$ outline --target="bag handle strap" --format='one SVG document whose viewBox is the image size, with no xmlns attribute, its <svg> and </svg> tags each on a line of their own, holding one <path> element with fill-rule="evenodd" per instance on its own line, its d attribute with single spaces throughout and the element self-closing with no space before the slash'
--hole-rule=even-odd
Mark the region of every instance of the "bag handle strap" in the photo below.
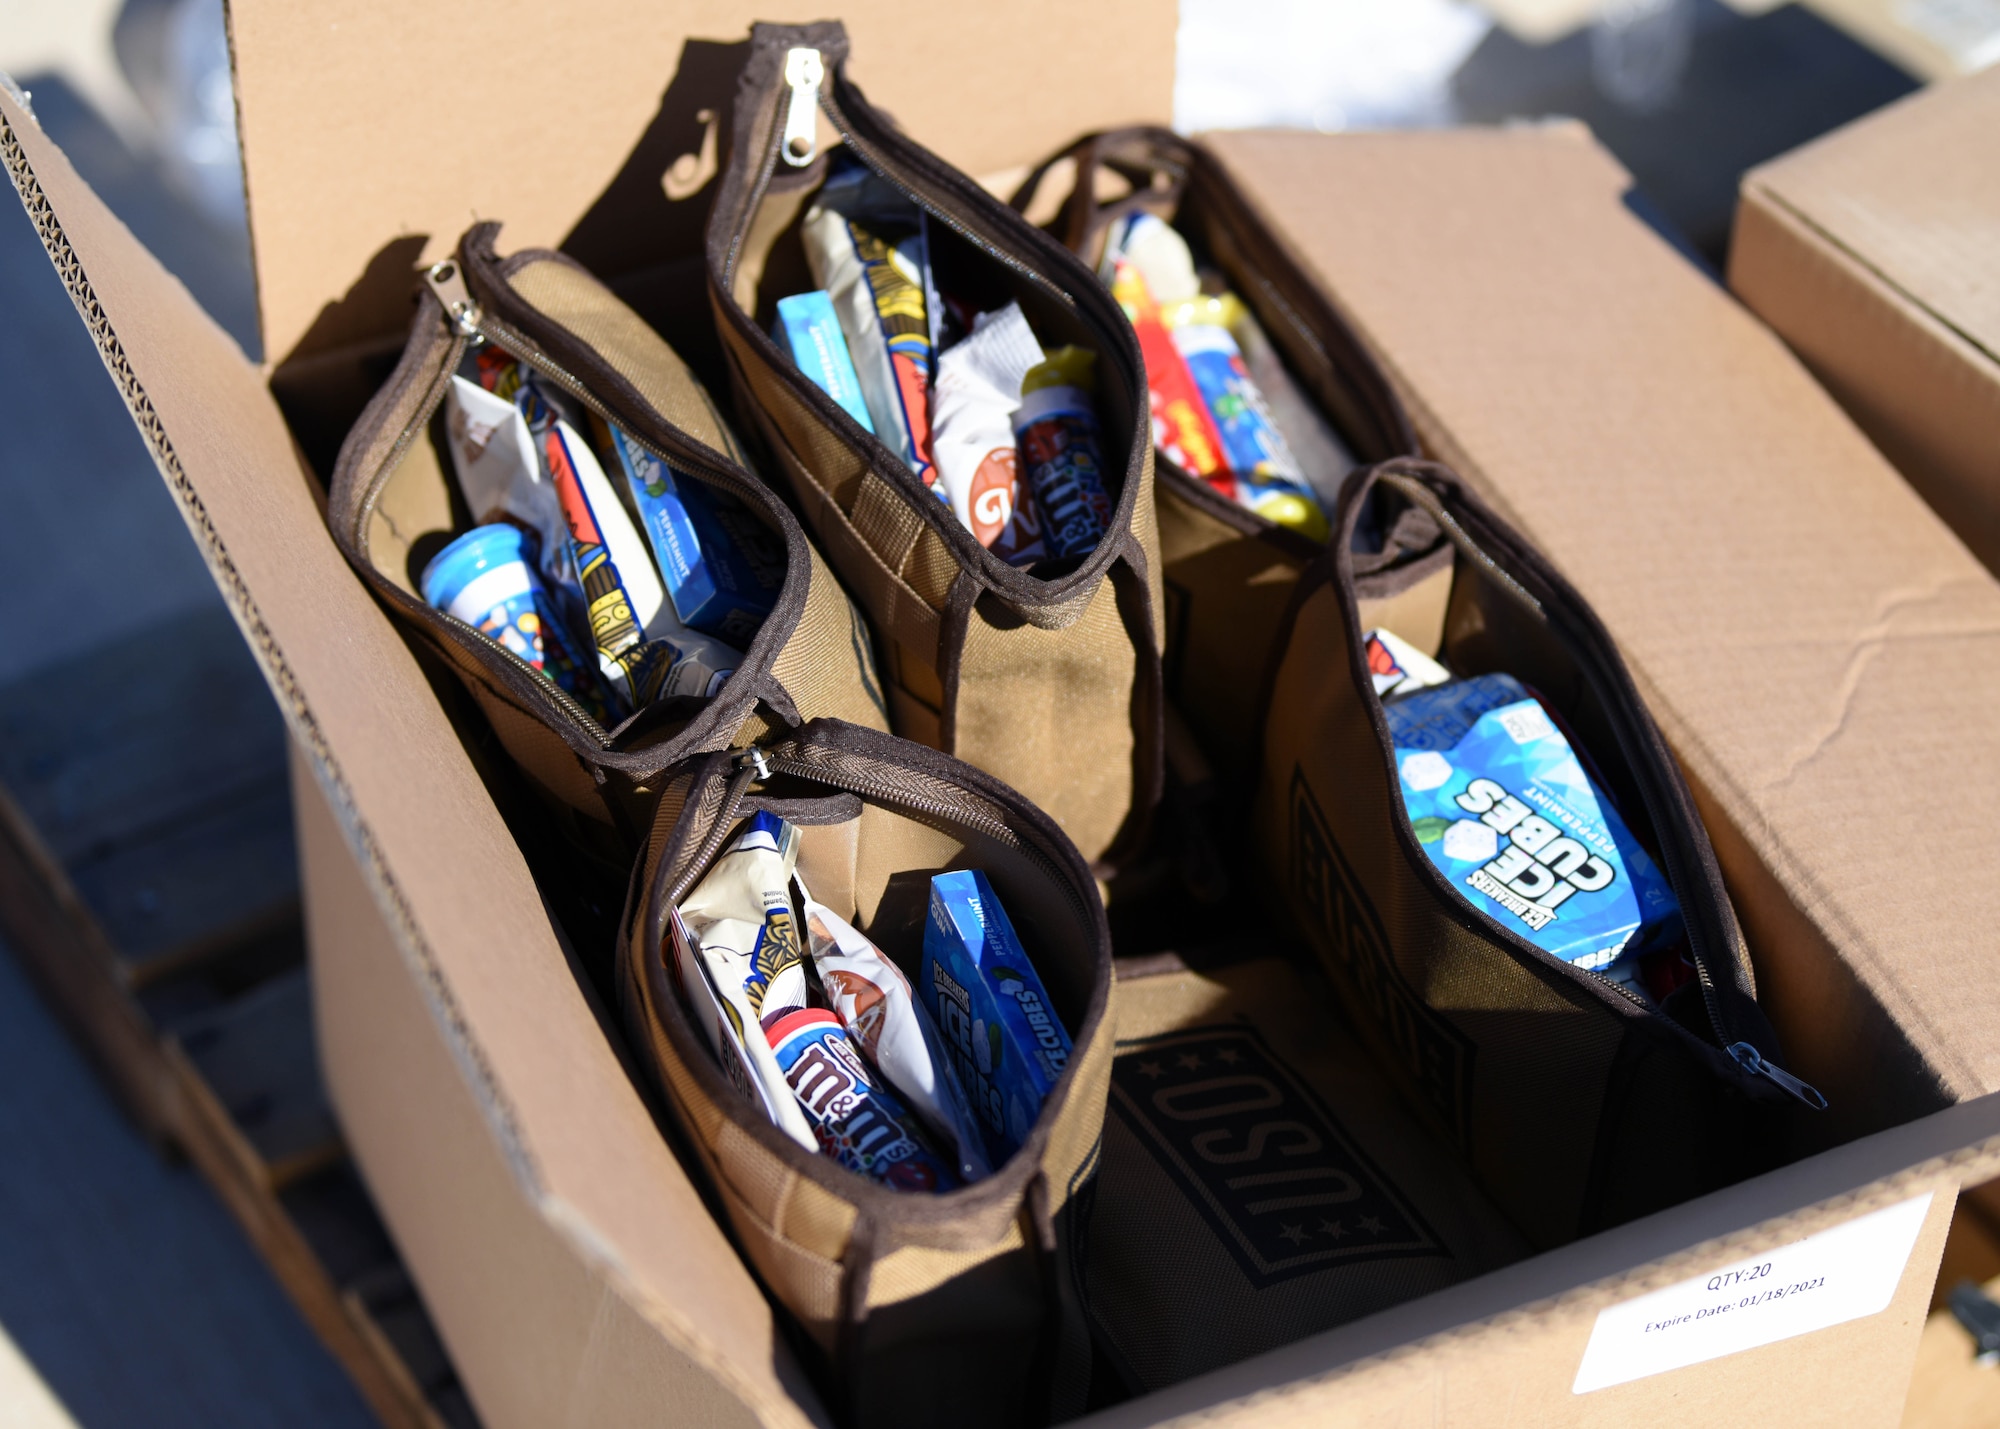
<svg viewBox="0 0 2000 1429">
<path fill-rule="evenodd" d="M 1194 164 L 1193 146 L 1172 131 L 1158 126 L 1132 126 L 1089 134 L 1043 161 L 1023 181 L 1008 202 L 1016 211 L 1025 213 L 1050 175 L 1065 161 L 1074 163 L 1074 178 L 1054 226 L 1055 237 L 1087 261 L 1092 261 L 1104 232 L 1117 221 L 1134 212 L 1149 211 L 1168 218 L 1178 206 Z M 1095 199 L 1099 170 L 1110 172 L 1130 186 L 1127 194 L 1102 204 Z"/>
</svg>

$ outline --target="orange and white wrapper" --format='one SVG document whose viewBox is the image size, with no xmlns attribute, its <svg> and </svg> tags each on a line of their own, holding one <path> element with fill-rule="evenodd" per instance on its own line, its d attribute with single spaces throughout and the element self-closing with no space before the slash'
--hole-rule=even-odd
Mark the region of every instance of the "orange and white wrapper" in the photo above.
<svg viewBox="0 0 2000 1429">
<path fill-rule="evenodd" d="M 1031 489 L 1020 473 L 1011 416 L 1020 407 L 1022 382 L 1028 372 L 1043 361 L 1045 355 L 1017 303 L 980 316 L 971 333 L 942 354 L 933 393 L 933 447 L 941 485 L 957 517 L 980 542 L 1012 565 L 1025 565 L 1041 558 L 1047 552 Z"/>
</svg>

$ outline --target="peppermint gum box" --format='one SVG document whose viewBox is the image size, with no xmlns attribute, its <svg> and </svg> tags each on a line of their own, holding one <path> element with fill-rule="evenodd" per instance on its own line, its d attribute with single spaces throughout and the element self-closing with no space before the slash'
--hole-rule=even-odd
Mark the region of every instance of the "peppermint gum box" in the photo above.
<svg viewBox="0 0 2000 1429">
<path fill-rule="evenodd" d="M 785 574 L 784 553 L 774 536 L 729 495 L 676 472 L 613 425 L 607 429 L 676 613 L 688 627 L 745 649 L 773 607 Z"/>
<path fill-rule="evenodd" d="M 1423 851 L 1461 896 L 1505 927 L 1558 957 L 1591 971 L 1604 971 L 1627 952 L 1643 952 L 1675 935 L 1680 925 L 1672 890 L 1585 770 L 1565 736 L 1537 701 L 1511 676 L 1496 673 L 1422 690 L 1386 705 L 1405 807 Z"/>
<path fill-rule="evenodd" d="M 942 1033 L 985 1136 L 990 1161 L 997 1168 L 1023 1143 L 1046 1097 L 1065 1068 L 1071 1047 L 1069 1036 L 1056 1016 L 1041 982 L 983 872 L 969 870 L 934 876 L 918 989 Z"/>
</svg>

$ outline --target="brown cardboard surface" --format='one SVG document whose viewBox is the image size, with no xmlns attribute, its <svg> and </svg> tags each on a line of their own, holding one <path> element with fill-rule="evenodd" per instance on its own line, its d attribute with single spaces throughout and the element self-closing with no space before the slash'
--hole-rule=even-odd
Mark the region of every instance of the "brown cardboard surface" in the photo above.
<svg viewBox="0 0 2000 1429">
<path fill-rule="evenodd" d="M 558 6 L 509 0 L 477 6 L 357 5 L 344 0 L 234 0 L 229 8 L 241 132 L 266 354 L 275 362 L 291 352 L 328 305 L 368 274 L 403 291 L 411 265 L 441 255 L 476 218 L 504 219 L 510 247 L 560 244 L 631 159 L 636 185 L 679 195 L 658 211 L 663 249 L 684 208 L 697 231 L 707 208 L 697 197 L 714 163 L 705 113 L 728 113 L 750 22 L 819 19 L 730 0 L 683 0 L 668 6 L 577 0 Z M 868 93 L 950 161 L 975 174 L 1029 161 L 1088 129 L 1155 118 L 1171 110 L 1176 8 L 1165 0 L 942 6 L 917 0 L 853 0 L 837 9 L 853 41 L 852 74 Z M 314 345 L 331 345 L 342 321 L 331 314 Z"/>
<path fill-rule="evenodd" d="M 1828 1152 L 1758 1179 L 1078 1422 L 1080 1429 L 1132 1429 L 1153 1424 L 1304 1425 L 1610 1425 L 1683 1422 L 1684 1411 L 1744 1413 L 1788 1425 L 1893 1425 L 1899 1421 L 1958 1182 L 1980 1180 L 2000 1159 L 2000 1141 L 1973 1152 L 1987 1128 L 2000 1129 L 2000 1097 L 1986 1098 Z M 1598 1310 L 1930 1190 L 1937 1194 L 1890 1307 L 1876 1316 L 1590 1394 L 1571 1393 L 1578 1365 Z"/>
<path fill-rule="evenodd" d="M 516 849 L 412 659 L 332 549 L 296 452 L 259 376 L 104 209 L 18 107 L 0 96 L 0 150 L 277 694 L 300 748 L 299 805 L 320 1034 L 331 1088 L 363 1168 L 487 1423 L 825 1422 L 774 1332 L 769 1311 L 647 1115 L 565 958 Z M 1103 1423 L 1618 1423 L 1729 1407 L 1791 1422 L 1890 1423 L 1897 1413 L 1956 1184 L 2000 1167 L 2000 1096 L 1957 1107 L 1111 1412 Z M 1583 1397 L 1568 1391 L 1598 1309 L 1927 1190 L 1940 1193 L 1889 1311 L 1748 1353 Z M 1398 166 L 1397 185 L 1418 190 L 1463 149 L 1476 170 L 1494 162 L 1481 135 Z M 1584 228 L 1616 197 L 1601 183 L 1558 218 Z M 1944 537 L 1928 526 L 1908 539 L 1922 556 Z M 1844 426 L 1823 444 L 1836 457 L 1853 438 Z M 1496 313 L 1514 315 L 1521 301 L 1486 295 Z"/>
<path fill-rule="evenodd" d="M 427 1166 L 460 1164 L 468 1179 L 420 1185 L 391 1213 L 425 1290 L 485 1316 L 480 1360 L 542 1385 L 540 1401 L 494 1400 L 494 1378 L 470 1389 L 493 1423 L 551 1423 L 526 1410 L 538 1401 L 567 1410 L 593 1386 L 534 1373 L 580 1351 L 542 1343 L 532 1308 L 517 1298 L 480 1306 L 480 1288 L 423 1274 L 441 1218 L 468 1218 L 493 1248 L 506 1243 L 508 1214 L 540 1216 L 574 1273 L 551 1290 L 574 1298 L 585 1270 L 642 1309 L 654 1340 L 710 1365 L 730 1393 L 773 1423 L 806 1422 L 792 1395 L 806 1393 L 750 1278 L 686 1180 L 584 1001 L 518 851 L 407 649 L 339 557 L 322 523 L 311 485 L 259 374 L 83 183 L 37 127 L 0 93 L 0 145 L 65 279 L 275 692 L 373 905 L 390 923 L 373 942 L 330 934 L 336 963 L 320 981 L 338 1001 L 343 973 L 362 980 L 350 1019 L 320 1017 L 337 1105 L 409 1118 L 404 1130 L 365 1114 L 350 1126 L 367 1177 L 398 1197 Z M 616 1344 L 626 1321 L 603 1310 L 581 1323 Z M 403 1159 L 414 1144 L 435 1138 L 434 1161 Z M 445 1324 L 446 1341 L 470 1348 L 463 1322 Z"/>
<path fill-rule="evenodd" d="M 1730 264 L 1731 287 L 1788 341 L 1918 490 L 1990 567 L 2000 571 L 2000 257 L 2000 69 L 1921 92 L 1751 172 L 1744 181 Z"/>
<path fill-rule="evenodd" d="M 1315 137 L 1267 132 L 1213 136 L 1214 147 L 1384 360 L 1426 443 L 1507 512 L 1579 586 L 1608 625 L 1701 797 L 1751 940 L 1761 994 L 1794 1067 L 1834 1100 L 1825 1135 L 1848 1136 L 2000 1087 L 2000 987 L 1989 971 L 2000 933 L 1990 914 L 2000 863 L 1987 812 L 2000 798 L 2000 589 L 1775 339 L 1623 205 L 1629 178 L 1579 130 L 1564 128 Z"/>
<path fill-rule="evenodd" d="M 486 1124 L 477 1098 L 458 1071 L 307 761 L 294 747 L 293 780 L 313 981 L 315 1029 L 341 1125 L 486 1425 L 655 1424 L 662 1403 L 673 1403 L 692 1422 L 724 1426 L 757 1422 L 724 1382 L 659 1333 L 615 1283 L 617 1277 L 564 1241 L 554 1207 L 528 1198 Z M 620 1362 L 619 1373 L 602 1372 L 611 1358 Z"/>
</svg>

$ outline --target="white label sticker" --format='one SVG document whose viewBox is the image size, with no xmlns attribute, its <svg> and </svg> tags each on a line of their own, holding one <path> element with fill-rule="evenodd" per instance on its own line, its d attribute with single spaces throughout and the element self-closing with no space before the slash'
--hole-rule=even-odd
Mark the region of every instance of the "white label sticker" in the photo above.
<svg viewBox="0 0 2000 1429">
<path fill-rule="evenodd" d="M 1930 1192 L 1800 1240 L 1599 1312 L 1572 1390 L 1582 1394 L 1776 1342 L 1881 1312 L 1893 1297 L 1934 1196 Z"/>
</svg>

